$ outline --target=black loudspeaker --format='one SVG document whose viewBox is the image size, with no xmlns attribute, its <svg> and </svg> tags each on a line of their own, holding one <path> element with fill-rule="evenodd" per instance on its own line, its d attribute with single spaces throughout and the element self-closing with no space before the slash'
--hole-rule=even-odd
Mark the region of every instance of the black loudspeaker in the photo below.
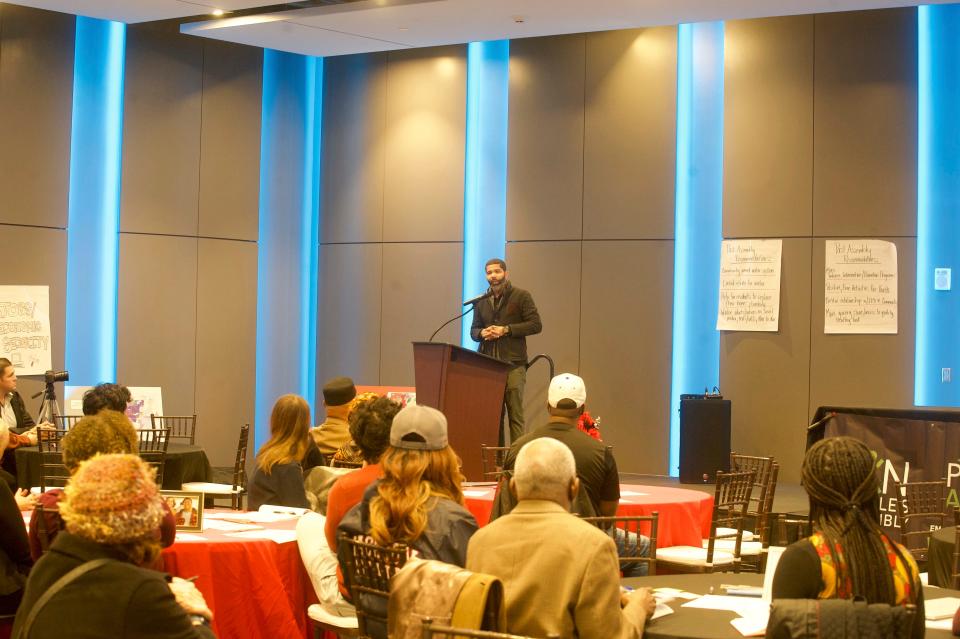
<svg viewBox="0 0 960 639">
<path fill-rule="evenodd" d="M 681 483 L 715 483 L 717 470 L 728 472 L 731 447 L 731 402 L 722 398 L 699 395 L 693 396 L 681 396 L 680 409 L 680 430 L 679 475 Z"/>
</svg>

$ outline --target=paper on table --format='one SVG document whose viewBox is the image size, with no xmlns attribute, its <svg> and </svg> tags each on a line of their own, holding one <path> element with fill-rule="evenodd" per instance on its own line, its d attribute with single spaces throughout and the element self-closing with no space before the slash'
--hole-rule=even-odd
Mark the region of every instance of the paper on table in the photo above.
<svg viewBox="0 0 960 639">
<path fill-rule="evenodd" d="M 296 541 L 296 530 L 261 529 L 232 533 L 228 533 L 226 536 L 244 539 L 261 539 L 270 540 L 280 544 Z"/>
<path fill-rule="evenodd" d="M 674 612 L 672 608 L 666 604 L 658 601 L 653 615 L 652 615 L 651 619 L 654 620 L 667 615 L 674 614 Z"/>
<path fill-rule="evenodd" d="M 734 619 L 730 622 L 741 635 L 746 636 L 765 636 L 769 615 L 769 611 L 762 615 L 757 615 L 745 616 Z"/>
<path fill-rule="evenodd" d="M 927 629 L 951 631 L 953 621 L 951 617 L 950 619 L 928 620 L 925 621 L 925 626 Z"/>
<path fill-rule="evenodd" d="M 236 532 L 258 530 L 263 528 L 261 525 L 238 523 L 217 519 L 208 519 L 204 521 L 203 530 L 217 530 L 227 532 Z"/>
<path fill-rule="evenodd" d="M 925 602 L 924 610 L 926 619 L 930 620 L 947 619 L 952 619 L 955 613 L 960 607 L 960 598 L 954 597 L 943 597 L 929 600 Z"/>
<path fill-rule="evenodd" d="M 297 519 L 298 515 L 290 513 L 283 513 L 254 511 L 252 512 L 236 512 L 219 517 L 220 520 L 238 523 L 273 523 Z"/>
<path fill-rule="evenodd" d="M 207 541 L 206 538 L 200 535 L 182 532 L 177 532 L 175 539 L 175 543 L 186 542 L 198 542 Z"/>
<path fill-rule="evenodd" d="M 684 591 L 679 589 L 666 587 L 653 588 L 653 593 L 656 598 L 671 599 L 676 598 L 688 600 L 697 599 L 700 595 Z"/>
<path fill-rule="evenodd" d="M 684 607 L 733 611 L 744 617 L 758 617 L 769 612 L 769 603 L 760 599 L 735 596 L 705 595 L 697 599 L 683 604 Z"/>
</svg>

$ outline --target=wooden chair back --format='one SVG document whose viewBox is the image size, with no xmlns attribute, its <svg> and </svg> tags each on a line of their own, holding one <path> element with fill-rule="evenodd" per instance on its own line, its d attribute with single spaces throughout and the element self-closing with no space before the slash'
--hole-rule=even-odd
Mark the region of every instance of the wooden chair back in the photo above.
<svg viewBox="0 0 960 639">
<path fill-rule="evenodd" d="M 242 508 L 243 498 L 246 493 L 247 483 L 246 465 L 249 446 L 249 440 L 250 424 L 245 424 L 241 427 L 240 431 L 232 478 L 232 487 L 235 492 L 232 496 L 232 505 L 233 509 L 237 510 Z"/>
<path fill-rule="evenodd" d="M 618 553 L 621 570 L 628 566 L 639 563 L 646 563 L 648 567 L 648 576 L 656 575 L 656 557 L 658 524 L 659 514 L 655 510 L 651 515 L 637 516 L 609 516 L 583 517 L 583 520 L 592 523 L 608 534 L 616 542 L 616 535 L 621 534 L 626 536 L 635 535 L 638 540 L 641 534 L 649 536 L 649 553 L 645 556 L 640 555 L 639 543 L 632 545 L 632 553 Z M 617 544 L 618 550 L 630 544 Z"/>
<path fill-rule="evenodd" d="M 371 620 L 380 624 L 385 630 L 387 625 L 386 613 L 390 590 L 390 579 L 407 562 L 410 548 L 403 544 L 397 544 L 388 548 L 363 542 L 341 534 L 339 543 L 348 545 L 345 555 L 345 577 L 349 587 L 352 601 L 356 607 L 359 632 L 360 637 L 369 637 L 368 624 Z M 377 606 L 374 602 L 382 604 Z"/>
<path fill-rule="evenodd" d="M 153 429 L 169 429 L 169 438 L 186 440 L 191 445 L 195 445 L 197 415 L 179 416 L 167 416 L 151 414 L 151 425 Z"/>
<path fill-rule="evenodd" d="M 141 458 L 156 470 L 156 482 L 158 486 L 163 486 L 163 477 L 164 467 L 169 441 L 169 429 L 165 428 L 138 430 L 139 442 L 139 454 Z"/>
<path fill-rule="evenodd" d="M 431 639 L 434 637 L 442 637 L 446 639 L 456 639 L 459 637 L 467 637 L 473 639 L 536 639 L 531 637 L 490 631 L 457 628 L 436 624 L 433 619 L 429 617 L 422 618 L 422 639 Z M 559 637 L 558 635 L 550 634 L 545 639 L 554 639 Z"/>
<path fill-rule="evenodd" d="M 930 537 L 934 529 L 948 525 L 958 524 L 957 510 L 948 508 L 946 502 L 949 490 L 946 480 L 917 482 L 902 482 L 898 484 L 901 531 L 901 543 L 911 552 L 923 572 L 927 560 Z"/>
<path fill-rule="evenodd" d="M 760 554 L 745 558 L 741 569 L 751 572 L 764 572 L 768 549 L 774 529 L 771 519 L 772 507 L 779 474 L 779 465 L 773 457 L 754 456 L 730 453 L 730 471 L 752 471 L 756 473 L 748 509 L 746 515 L 745 526 L 754 532 L 754 541 L 760 541 L 762 548 Z"/>
<path fill-rule="evenodd" d="M 343 468 L 354 469 L 363 467 L 363 462 L 332 458 L 330 462 L 331 467 L 336 468 Z"/>
<path fill-rule="evenodd" d="M 68 430 L 85 416 L 82 415 L 53 415 L 53 423 L 56 428 L 62 430 Z"/>
<path fill-rule="evenodd" d="M 751 470 L 726 473 L 718 472 L 716 480 L 714 504 L 706 558 L 706 569 L 709 573 L 712 569 L 715 546 L 717 539 L 735 539 L 733 566 L 733 572 L 739 572 L 741 565 L 740 551 L 745 520 L 755 480 L 755 472 Z M 725 534 L 718 534 L 717 528 L 735 529 L 735 533 Z"/>
<path fill-rule="evenodd" d="M 40 459 L 40 477 L 39 484 L 41 492 L 45 492 L 48 488 L 65 486 L 71 475 L 63 463 L 62 450 L 62 439 L 68 433 L 67 429 L 56 429 L 38 429 L 37 434 Z"/>
<path fill-rule="evenodd" d="M 486 481 L 498 481 L 503 471 L 504 461 L 511 447 L 503 446 L 493 446 L 481 445 L 482 478 Z"/>
</svg>

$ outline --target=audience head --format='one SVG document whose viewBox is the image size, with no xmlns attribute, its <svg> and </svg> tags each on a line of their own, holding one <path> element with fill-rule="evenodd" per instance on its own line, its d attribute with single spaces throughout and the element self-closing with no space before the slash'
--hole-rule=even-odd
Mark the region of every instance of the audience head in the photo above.
<svg viewBox="0 0 960 639">
<path fill-rule="evenodd" d="M 83 414 L 88 416 L 95 415 L 105 409 L 123 413 L 131 400 L 131 393 L 126 386 L 110 383 L 101 383 L 85 392 L 83 396 Z"/>
<path fill-rule="evenodd" d="M 574 418 L 583 413 L 586 399 L 586 389 L 583 379 L 570 373 L 562 373 L 551 380 L 548 390 L 548 413 L 553 416 Z"/>
<path fill-rule="evenodd" d="M 122 413 L 111 410 L 102 410 L 95 415 L 82 417 L 67 433 L 62 439 L 62 452 L 63 464 L 71 474 L 75 473 L 81 463 L 97 454 L 137 454 L 139 446 L 138 436 L 130 420 Z"/>
<path fill-rule="evenodd" d="M 270 438 L 259 451 L 257 458 L 257 466 L 269 475 L 274 465 L 302 461 L 312 443 L 309 436 L 310 420 L 310 409 L 305 399 L 295 394 L 287 394 L 279 398 L 274 405 L 270 419 Z"/>
<path fill-rule="evenodd" d="M 518 500 L 547 500 L 555 502 L 568 509 L 579 487 L 579 481 L 576 475 L 576 464 L 572 453 L 568 447 L 558 440 L 548 437 L 541 437 L 531 441 L 522 447 L 516 458 L 512 483 Z"/>
<path fill-rule="evenodd" d="M 8 358 L 0 358 L 0 398 L 10 392 L 16 390 L 16 382 L 17 380 L 13 364 Z"/>
<path fill-rule="evenodd" d="M 155 472 L 137 456 L 124 454 L 96 455 L 81 463 L 65 489 L 65 497 L 60 503 L 59 508 L 68 532 L 91 542 L 111 547 L 132 563 L 143 566 L 152 563 L 160 553 L 159 527 L 165 512 L 155 479 Z"/>
<path fill-rule="evenodd" d="M 802 465 L 802 481 L 810 501 L 810 517 L 814 530 L 824 535 L 831 554 L 835 555 L 835 546 L 838 542 L 843 550 L 848 575 L 842 574 L 841 565 L 834 556 L 834 565 L 838 567 L 838 579 L 851 578 L 855 595 L 862 596 L 870 603 L 896 603 L 896 594 L 879 523 L 879 480 L 876 473 L 876 461 L 866 445 L 850 437 L 825 438 L 813 445 L 807 452 Z M 900 554 L 894 545 L 894 552 Z"/>
<path fill-rule="evenodd" d="M 399 404 L 388 398 L 378 396 L 373 399 L 358 401 L 352 410 L 349 417 L 349 430 L 352 440 L 356 445 L 365 461 L 370 464 L 376 463 L 381 457 L 389 444 L 392 423 L 396 414 L 402 409 Z"/>
<path fill-rule="evenodd" d="M 322 389 L 324 400 L 324 404 L 329 407 L 345 406 L 349 404 L 353 401 L 357 394 L 356 388 L 352 379 L 348 377 L 336 377 L 325 383 Z"/>
<path fill-rule="evenodd" d="M 428 507 L 433 497 L 445 497 L 464 505 L 461 484 L 464 478 L 459 469 L 460 460 L 448 444 L 446 419 L 442 412 L 432 408 L 413 404 L 402 408 L 393 419 L 390 431 L 390 443 L 381 459 L 383 478 L 378 485 L 378 496 L 371 500 L 370 509 L 371 535 L 378 544 L 387 545 L 397 542 L 412 543 L 423 533 L 427 523 Z"/>
</svg>

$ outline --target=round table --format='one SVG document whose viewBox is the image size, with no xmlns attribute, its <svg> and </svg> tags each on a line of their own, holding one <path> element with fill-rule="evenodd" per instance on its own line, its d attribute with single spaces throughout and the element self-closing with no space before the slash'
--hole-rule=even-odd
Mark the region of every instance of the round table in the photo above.
<svg viewBox="0 0 960 639">
<path fill-rule="evenodd" d="M 630 484 L 620 484 L 621 496 L 617 514 L 621 516 L 648 515 L 655 511 L 659 513 L 657 546 L 662 547 L 682 545 L 700 546 L 703 539 L 709 536 L 714 496 L 701 491 L 677 488 Z M 482 527 L 489 522 L 496 488 L 494 484 L 480 485 L 464 485 L 464 493 L 468 508 Z"/>
<path fill-rule="evenodd" d="M 927 568 L 929 585 L 953 588 L 953 557 L 955 545 L 956 526 L 948 526 L 935 531 L 931 536 L 929 543 Z"/>
<path fill-rule="evenodd" d="M 178 443 L 172 441 L 168 444 L 168 448 L 163 468 L 163 490 L 180 490 L 183 483 L 196 481 L 209 482 L 212 478 L 211 466 L 203 448 L 195 445 Z M 22 487 L 40 486 L 40 455 L 37 446 L 15 448 L 18 485 Z"/>
</svg>

